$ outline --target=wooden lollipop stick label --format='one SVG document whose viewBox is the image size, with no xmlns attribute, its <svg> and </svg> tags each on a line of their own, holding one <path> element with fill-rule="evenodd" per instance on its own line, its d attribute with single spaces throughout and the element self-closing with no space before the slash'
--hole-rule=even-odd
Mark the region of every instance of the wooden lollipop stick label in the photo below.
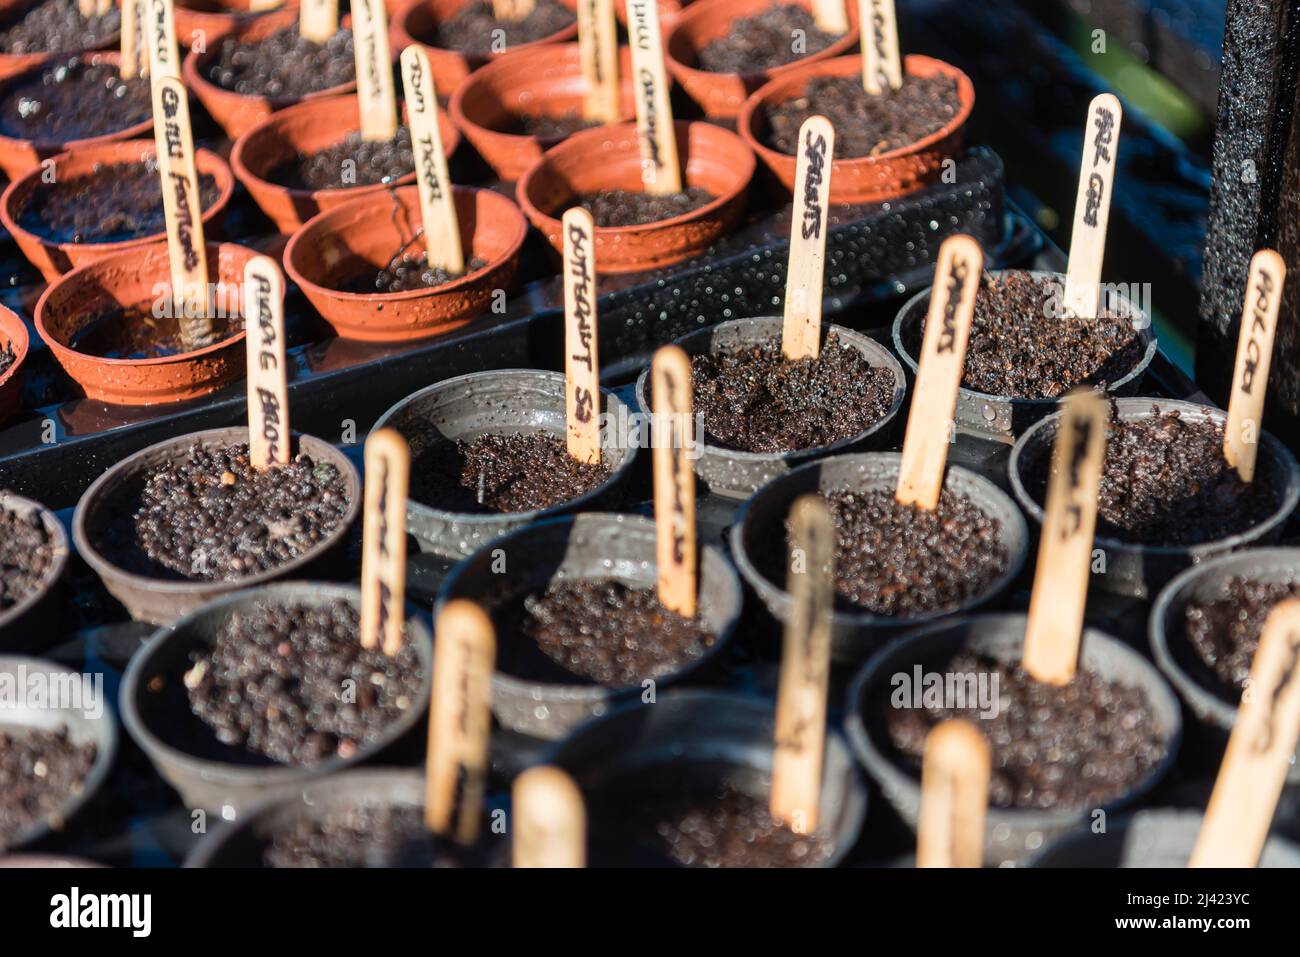
<svg viewBox="0 0 1300 957">
<path fill-rule="evenodd" d="M 982 864 L 991 759 L 989 746 L 983 735 L 969 722 L 953 718 L 938 725 L 927 736 L 923 760 L 920 808 L 918 822 L 917 866 L 924 868 L 978 868 Z"/>
<path fill-rule="evenodd" d="M 78 12 L 85 18 L 89 18 L 95 15 L 97 6 L 96 0 L 78 0 Z"/>
<path fill-rule="evenodd" d="M 629 40 L 635 92 L 638 135 L 641 149 L 642 179 L 647 192 L 662 195 L 682 192 L 682 184 L 675 130 L 673 123 L 657 0 L 626 0 Z"/>
<path fill-rule="evenodd" d="M 404 49 L 400 59 L 410 132 L 414 154 L 427 258 L 429 266 L 441 266 L 453 275 L 463 272 L 465 267 L 460 230 L 446 156 L 438 123 L 436 92 L 427 53 L 416 43 Z"/>
<path fill-rule="evenodd" d="M 849 28 L 846 0 L 813 0 L 812 6 L 814 21 L 817 27 L 824 32 L 832 34 L 842 34 L 847 32 Z"/>
<path fill-rule="evenodd" d="M 787 359 L 818 358 L 820 347 L 823 282 L 831 170 L 835 136 L 833 127 L 824 116 L 812 116 L 802 124 L 798 135 L 799 151 L 796 162 L 793 214 L 785 296 L 782 341 L 783 353 Z"/>
<path fill-rule="evenodd" d="M 250 0 L 249 7 L 250 11 L 255 13 L 268 11 L 280 8 L 284 5 L 284 0 Z"/>
<path fill-rule="evenodd" d="M 835 531 L 829 512 L 822 497 L 808 494 L 797 501 L 791 511 L 791 566 L 786 583 L 793 602 L 785 628 L 777 703 L 771 799 L 771 814 L 797 833 L 812 833 L 818 824 L 830 667 Z"/>
<path fill-rule="evenodd" d="M 527 769 L 516 778 L 512 791 L 512 805 L 514 812 L 514 832 L 512 844 L 513 866 L 517 868 L 584 868 L 586 863 L 586 813 L 581 793 L 572 778 L 556 766 L 542 765 Z"/>
<path fill-rule="evenodd" d="M 697 605 L 697 576 L 695 478 L 691 459 L 693 402 L 691 362 L 681 347 L 669 345 L 658 349 L 652 363 L 652 406 L 654 495 L 657 547 L 658 597 L 664 606 L 686 617 L 694 617 Z"/>
<path fill-rule="evenodd" d="M 251 463 L 257 469 L 274 464 L 288 464 L 290 457 L 290 436 L 284 308 L 284 285 L 281 273 L 273 260 L 265 256 L 257 256 L 245 265 L 242 292 L 247 354 L 247 396 Z"/>
<path fill-rule="evenodd" d="M 491 621 L 480 607 L 466 600 L 454 600 L 443 608 L 437 617 L 426 782 L 426 823 L 430 830 L 467 846 L 475 842 L 486 783 L 490 726 L 491 680 L 495 662 L 495 635 Z"/>
<path fill-rule="evenodd" d="M 144 10 L 146 15 L 145 34 L 148 50 L 149 74 L 156 79 L 167 77 L 179 79 L 181 64 L 176 32 L 173 0 L 145 0 Z"/>
<path fill-rule="evenodd" d="M 591 214 L 582 206 L 574 206 L 564 213 L 562 223 L 564 250 L 565 354 L 567 446 L 569 454 L 580 462 L 599 463 L 601 459 L 599 408 L 600 399 L 597 327 L 595 313 L 594 223 Z"/>
<path fill-rule="evenodd" d="M 617 31 L 613 0 L 578 0 L 578 17 L 580 56 L 585 87 L 583 114 L 586 118 L 604 123 L 615 123 L 621 116 Z"/>
<path fill-rule="evenodd" d="M 879 95 L 887 89 L 901 88 L 903 76 L 894 0 L 858 0 L 862 55 L 863 81 L 864 88 L 872 95 Z"/>
<path fill-rule="evenodd" d="M 122 79 L 130 79 L 149 74 L 147 49 L 148 45 L 145 28 L 148 12 L 147 0 L 122 0 L 121 19 L 121 50 L 119 74 Z"/>
<path fill-rule="evenodd" d="M 386 141 L 394 138 L 399 130 L 389 44 L 387 16 L 383 0 L 354 0 L 352 6 L 355 65 L 362 137 L 368 141 Z"/>
<path fill-rule="evenodd" d="M 904 441 L 896 495 L 899 502 L 931 510 L 937 507 L 942 487 L 956 403 L 983 264 L 983 256 L 979 244 L 969 236 L 957 235 L 943 241 L 930 299 L 923 342 Z"/>
<path fill-rule="evenodd" d="M 535 0 L 492 0 L 493 15 L 499 21 L 512 21 L 516 22 L 524 19 L 535 9 Z"/>
<path fill-rule="evenodd" d="M 385 655 L 394 656 L 401 648 L 405 611 L 406 514 L 410 468 L 410 450 L 401 434 L 392 429 L 379 429 L 366 440 L 364 452 L 365 472 L 361 582 L 360 640 L 363 648 L 374 649 L 381 640 Z"/>
<path fill-rule="evenodd" d="M 112 0 L 96 0 L 94 13 L 98 16 L 106 16 L 113 6 Z"/>
<path fill-rule="evenodd" d="M 1274 250 L 1260 250 L 1252 257 L 1241 320 L 1237 355 L 1224 438 L 1224 454 L 1229 465 L 1234 467 L 1243 481 L 1253 482 L 1269 374 L 1286 269 L 1281 256 Z"/>
<path fill-rule="evenodd" d="M 199 187 L 186 91 L 181 82 L 174 77 L 154 73 L 152 89 L 156 155 L 164 202 L 173 304 L 184 342 L 189 349 L 207 344 L 213 335 L 207 261 Z"/>
<path fill-rule="evenodd" d="M 1189 865 L 1193 867 L 1255 867 L 1259 861 L 1300 733 L 1300 599 L 1277 604 L 1267 618 L 1226 752 Z"/>
<path fill-rule="evenodd" d="M 1047 492 L 1046 507 L 1023 652 L 1023 667 L 1039 682 L 1055 685 L 1069 684 L 1075 673 L 1084 619 L 1101 476 L 1109 415 L 1106 402 L 1092 389 L 1074 393 L 1064 400 L 1055 443 L 1053 464 Z"/>
<path fill-rule="evenodd" d="M 338 0 L 300 0 L 299 34 L 304 38 L 322 45 L 339 30 Z"/>
<path fill-rule="evenodd" d="M 1104 249 L 1113 189 L 1122 108 L 1117 98 L 1110 94 L 1100 94 L 1092 100 L 1085 136 L 1063 301 L 1065 315 L 1086 318 L 1095 317 L 1099 312 Z"/>
</svg>

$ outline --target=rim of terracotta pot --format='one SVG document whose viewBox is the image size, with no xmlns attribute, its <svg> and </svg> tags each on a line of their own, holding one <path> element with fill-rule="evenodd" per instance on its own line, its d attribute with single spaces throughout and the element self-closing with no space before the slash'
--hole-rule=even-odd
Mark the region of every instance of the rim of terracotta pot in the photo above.
<svg viewBox="0 0 1300 957">
<path fill-rule="evenodd" d="M 554 211 L 545 211 L 535 203 L 531 195 L 536 179 L 547 166 L 570 153 L 594 157 L 592 165 L 602 170 L 609 168 L 603 160 L 614 151 L 640 154 L 636 123 L 627 123 L 601 127 L 573 135 L 548 151 L 524 173 L 516 185 L 516 196 L 526 216 L 554 244 L 551 236 L 559 237 L 564 206 Z M 675 124 L 679 154 L 685 157 L 683 183 L 690 186 L 690 149 L 685 147 L 691 135 L 730 137 L 735 140 L 735 186 L 702 206 L 685 213 L 648 224 L 613 227 L 596 227 L 596 241 L 602 245 L 618 243 L 622 237 L 683 226 L 709 218 L 743 196 L 749 186 L 757 166 L 756 158 L 738 135 L 714 123 L 677 120 Z M 596 272 L 604 274 L 637 271 L 679 261 L 692 255 L 693 251 L 687 251 L 680 257 L 650 264 L 639 262 L 620 263 L 601 260 L 598 249 Z M 611 144 L 602 150 L 596 142 L 603 137 L 613 138 Z"/>
<path fill-rule="evenodd" d="M 317 214 L 347 202 L 379 192 L 415 183 L 415 169 L 390 183 L 315 189 L 286 187 L 267 178 L 269 171 L 259 157 L 270 143 L 288 143 L 290 153 L 296 153 L 299 145 L 287 127 L 305 125 L 319 114 L 337 133 L 331 132 L 328 144 L 337 143 L 349 134 L 360 130 L 360 111 L 358 98 L 349 94 L 303 101 L 273 113 L 250 128 L 235 141 L 230 157 L 231 170 L 266 215 L 275 221 L 281 232 L 291 233 Z M 460 144 L 461 134 L 441 106 L 436 109 L 445 155 L 450 159 Z M 276 215 L 273 204 L 264 204 L 264 196 L 286 196 L 294 214 L 291 218 Z M 405 105 L 402 105 L 403 122 L 407 122 Z M 299 209 L 306 209 L 307 215 L 299 215 Z"/>
<path fill-rule="evenodd" d="M 107 50 L 120 45 L 120 29 L 99 44 L 88 48 L 84 47 L 68 50 L 45 51 L 23 54 L 0 53 L 0 80 L 14 76 L 42 63 L 47 59 L 97 50 Z M 0 0 L 0 21 L 6 19 L 11 12 L 31 5 L 29 0 Z"/>
<path fill-rule="evenodd" d="M 763 142 L 757 129 L 760 121 L 766 122 L 766 109 L 773 104 L 785 102 L 801 94 L 809 80 L 817 76 L 837 76 L 860 75 L 862 57 L 857 54 L 801 64 L 798 68 L 773 79 L 753 93 L 743 105 L 737 121 L 737 131 L 759 158 L 788 184 L 793 182 L 796 156 L 774 149 Z M 929 76 L 938 73 L 950 74 L 957 83 L 960 109 L 957 115 L 941 128 L 905 146 L 874 155 L 832 159 L 832 189 L 835 183 L 834 169 L 852 165 L 879 166 L 923 151 L 940 143 L 956 133 L 966 125 L 974 108 L 975 94 L 973 83 L 965 72 L 943 60 L 916 54 L 907 54 L 904 59 L 905 75 Z"/>
<path fill-rule="evenodd" d="M 282 0 L 279 6 L 270 9 L 255 11 L 251 9 L 251 0 L 215 0 L 207 5 L 216 9 L 202 9 L 186 5 L 185 0 L 176 0 L 174 5 L 175 15 L 175 27 L 179 44 L 189 49 L 194 32 L 203 31 L 205 43 L 210 44 L 221 39 L 244 24 L 265 16 L 289 9 L 296 10 L 300 7 L 299 0 Z"/>
<path fill-rule="evenodd" d="M 432 24 L 439 23 L 446 13 L 455 14 L 473 0 L 410 0 L 397 9 L 389 22 L 396 50 L 418 43 L 433 55 L 458 58 L 471 69 L 498 58 L 543 45 L 576 39 L 578 30 L 577 20 L 564 29 L 529 42 L 510 47 L 498 53 L 467 53 L 457 50 L 436 46 L 418 37 L 411 31 L 410 22 L 412 17 L 426 12 L 426 7 Z M 576 14 L 578 0 L 557 0 L 560 4 Z M 439 89 L 438 94 L 445 97 L 454 91 Z"/>
<path fill-rule="evenodd" d="M 21 316 L 5 306 L 0 305 L 0 344 L 7 344 L 15 354 L 15 358 L 8 368 L 0 373 L 0 424 L 7 418 L 9 412 L 16 412 L 21 404 L 21 371 L 29 351 L 30 337 L 25 323 Z"/>
<path fill-rule="evenodd" d="M 40 187 L 44 166 L 38 166 L 19 178 L 13 180 L 0 196 L 0 221 L 18 243 L 24 254 L 50 281 L 80 265 L 125 251 L 142 248 L 166 240 L 165 230 L 121 241 L 78 243 L 58 242 L 33 233 L 19 225 L 18 218 L 31 193 Z M 56 174 L 60 163 L 73 163 L 88 169 L 96 163 L 111 165 L 138 162 L 157 154 L 154 140 L 121 140 L 73 149 L 52 158 Z M 213 177 L 218 189 L 217 198 L 203 212 L 202 223 L 210 231 L 232 198 L 235 180 L 229 166 L 218 154 L 205 148 L 195 150 L 196 167 L 200 176 L 207 174 Z M 50 269 L 27 253 L 24 243 L 42 251 L 49 262 Z M 62 260 L 71 263 L 69 270 L 57 268 Z"/>
</svg>

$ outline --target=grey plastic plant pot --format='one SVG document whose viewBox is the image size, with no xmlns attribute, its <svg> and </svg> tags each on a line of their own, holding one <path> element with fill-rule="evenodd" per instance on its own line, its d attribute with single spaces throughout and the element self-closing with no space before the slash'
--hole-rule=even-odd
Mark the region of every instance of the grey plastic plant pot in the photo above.
<svg viewBox="0 0 1300 957">
<path fill-rule="evenodd" d="M 1278 507 L 1268 518 L 1243 532 L 1214 541 L 1185 546 L 1155 546 L 1138 544 L 1098 534 L 1094 545 L 1105 555 L 1105 572 L 1092 574 L 1090 587 L 1143 600 L 1150 599 L 1180 571 L 1225 553 L 1274 542 L 1280 537 L 1287 520 L 1300 502 L 1300 470 L 1292 453 L 1266 431 L 1260 437 L 1256 479 L 1278 490 Z M 1037 484 L 1031 489 L 1028 475 L 1046 474 L 1059 421 L 1059 412 L 1036 423 L 1016 442 L 1007 465 L 1013 492 L 1022 509 L 1041 530 L 1044 492 Z M 1227 414 L 1216 408 L 1186 401 L 1161 398 L 1127 398 L 1115 400 L 1116 414 L 1121 421 L 1133 421 L 1151 416 L 1153 407 L 1161 412 L 1176 411 L 1187 421 L 1211 420 L 1222 426 Z"/>
<path fill-rule="evenodd" d="M 339 551 L 359 511 L 361 483 L 356 468 L 344 454 L 324 440 L 294 432 L 293 454 L 305 453 L 339 470 L 348 496 L 348 507 L 339 525 L 308 551 L 273 569 L 235 579 L 216 581 L 154 578 L 118 567 L 105 549 L 104 537 L 115 522 L 128 521 L 149 471 L 165 463 L 184 460 L 194 444 L 218 448 L 248 441 L 246 426 L 197 432 L 163 441 L 123 459 L 91 484 L 76 506 L 73 521 L 73 538 L 77 551 L 103 582 L 108 591 L 124 605 L 133 619 L 164 625 L 220 596 L 278 579 L 302 577 L 314 570 L 322 572 L 330 557 Z"/>
<path fill-rule="evenodd" d="M 1110 822 L 1103 833 L 1094 833 L 1089 827 L 1075 830 L 1054 841 L 1031 860 L 1028 866 L 1040 868 L 1076 867 L 1091 868 L 1183 868 L 1187 866 L 1204 817 L 1197 810 L 1151 809 L 1138 812 L 1122 820 Z M 1270 836 L 1265 845 L 1259 864 L 1263 868 L 1300 868 L 1300 847 L 1280 837 Z"/>
<path fill-rule="evenodd" d="M 785 584 L 787 541 L 785 522 L 795 501 L 806 493 L 895 489 L 901 456 L 897 453 L 880 452 L 839 455 L 806 464 L 767 484 L 740 509 L 730 533 L 732 555 L 742 576 L 777 622 L 784 624 L 790 614 L 792 601 Z M 948 465 L 943 488 L 966 497 L 1001 524 L 1001 540 L 1007 554 L 1007 565 L 985 592 L 956 607 L 910 618 L 897 618 L 864 611 L 850 611 L 837 607 L 832 614 L 832 656 L 838 662 L 854 664 L 862 662 L 887 642 L 905 631 L 942 617 L 969 612 L 997 598 L 1020 574 L 1028 550 L 1028 529 L 1023 516 L 1010 497 L 985 478 L 959 466 Z"/>
<path fill-rule="evenodd" d="M 681 689 L 662 694 L 655 703 L 631 703 L 583 725 L 548 750 L 543 761 L 559 766 L 575 778 L 588 807 L 590 866 L 677 866 L 673 861 L 654 852 L 629 832 L 618 805 L 636 802 L 639 794 L 651 789 L 666 793 L 707 794 L 724 784 L 765 801 L 770 793 L 776 705 L 769 699 L 729 692 Z M 841 732 L 827 728 L 818 829 L 828 837 L 832 847 L 824 867 L 836 867 L 856 845 L 867 812 L 868 790 Z"/>
<path fill-rule="evenodd" d="M 954 417 L 958 428 L 976 435 L 1006 441 L 1020 435 L 1033 424 L 1058 409 L 1059 399 L 1029 399 L 990 395 L 972 389 L 960 388 Z M 1140 342 L 1144 344 L 1142 355 L 1131 368 L 1116 370 L 1117 376 L 1107 384 L 1107 393 L 1119 396 L 1135 394 L 1158 349 L 1158 344 L 1152 332 L 1150 317 L 1129 299 L 1113 291 L 1108 291 L 1107 305 L 1134 318 Z M 929 303 L 930 289 L 925 289 L 916 294 L 903 305 L 893 324 L 893 340 L 895 349 L 914 376 L 918 367 L 916 355 Z M 1039 279 L 1054 277 L 1064 286 L 1065 274 L 1029 270 L 1029 274 Z M 988 273 L 994 277 L 1021 270 L 1001 270 Z"/>
<path fill-rule="evenodd" d="M 438 593 L 438 607 L 456 598 L 469 598 L 487 610 L 497 624 L 497 666 L 492 685 L 492 711 L 505 728 L 543 739 L 556 740 L 590 717 L 603 715 L 620 702 L 640 698 L 645 689 L 642 684 L 610 689 L 575 676 L 569 681 L 550 682 L 523 677 L 511 671 L 511 662 L 534 660 L 548 670 L 556 669 L 519 631 L 515 621 L 506 619 L 527 595 L 543 591 L 552 582 L 611 578 L 634 588 L 655 588 L 657 581 L 655 522 L 644 517 L 612 514 L 581 514 L 551 519 L 524 527 L 486 546 L 453 568 Z M 719 548 L 705 545 L 700 554 L 699 613 L 716 639 L 711 647 L 684 667 L 664 674 L 645 676 L 654 682 L 655 691 L 689 681 L 708 668 L 732 639 L 742 608 L 742 587 L 734 570 Z"/>
<path fill-rule="evenodd" d="M 895 437 L 898 411 L 907 392 L 903 370 L 889 350 L 866 335 L 835 325 L 822 326 L 822 340 L 833 329 L 841 342 L 859 351 L 873 367 L 885 367 L 894 376 L 895 388 L 891 404 L 883 417 L 866 430 L 830 445 L 781 453 L 757 453 L 731 449 L 702 441 L 694 470 L 712 493 L 734 499 L 744 499 L 769 482 L 805 462 L 840 452 L 883 448 Z M 732 320 L 687 334 L 674 342 L 692 356 L 738 351 L 746 347 L 781 339 L 783 320 L 780 316 Z M 636 399 L 642 415 L 650 415 L 650 370 L 647 366 L 636 382 Z"/>
<path fill-rule="evenodd" d="M 1241 695 L 1222 682 L 1186 638 L 1185 611 L 1190 603 L 1218 598 L 1228 580 L 1239 577 L 1264 583 L 1300 582 L 1300 548 L 1255 549 L 1224 555 L 1188 569 L 1171 580 L 1160 592 L 1152 608 L 1149 620 L 1150 643 L 1156 663 L 1192 713 L 1201 723 L 1216 751 L 1224 746 L 1236 720 Z M 1300 783 L 1300 760 L 1294 760 L 1287 776 L 1290 783 Z"/>
<path fill-rule="evenodd" d="M 911 674 L 916 665 L 938 672 L 960 651 L 972 651 L 1006 663 L 1020 661 L 1027 618 L 1019 613 L 966 617 L 934 624 L 890 645 L 875 656 L 856 674 L 847 697 L 846 730 L 857 758 L 905 823 L 915 830 L 920 802 L 919 769 L 892 747 L 875 704 L 888 697 L 893 674 Z M 1084 628 L 1079 666 L 1105 678 L 1141 688 L 1146 694 L 1166 747 L 1163 758 L 1132 788 L 1101 807 L 1109 815 L 1138 802 L 1169 772 L 1177 757 L 1182 732 L 1180 704 L 1159 673 L 1145 658 L 1118 640 L 1094 628 Z M 990 866 L 1019 865 L 1056 836 L 1089 823 L 1094 807 L 1082 806 L 1056 809 L 988 808 L 986 826 L 985 863 Z"/>
<path fill-rule="evenodd" d="M 78 814 L 90 804 L 107 780 L 116 756 L 118 736 L 116 718 L 101 685 L 97 690 L 88 678 L 51 661 L 19 656 L 0 656 L 0 674 L 15 687 L 24 689 L 34 676 L 47 675 L 52 694 L 55 688 L 66 688 L 70 697 L 65 700 L 48 700 L 39 705 L 20 694 L 13 706 L 0 709 L 0 731 L 14 735 L 41 730 L 55 732 L 66 727 L 69 740 L 75 744 L 93 743 L 97 749 L 96 757 L 79 791 L 68 795 L 53 813 L 20 829 L 7 844 L 0 840 L 0 853 L 39 848 L 56 843 L 59 833 L 76 827 Z M 74 691 L 74 681 L 81 691 Z M 79 701 L 70 696 L 79 694 Z"/>
<path fill-rule="evenodd" d="M 54 514 L 36 502 L 0 488 L 0 511 L 12 511 L 23 516 L 34 515 L 38 516 L 52 543 L 52 558 L 41 579 L 38 587 L 9 608 L 0 612 L 0 649 L 11 651 L 36 650 L 38 644 L 52 636 L 46 633 L 44 626 L 48 620 L 53 620 L 57 612 L 52 599 L 54 591 L 66 568 L 69 555 L 68 539 L 63 527 Z"/>
<path fill-rule="evenodd" d="M 564 375 L 543 370 L 509 369 L 474 373 L 446 379 L 406 397 L 386 411 L 375 424 L 373 429 L 394 428 L 410 444 L 413 472 L 422 469 L 422 462 L 438 444 L 472 441 L 483 434 L 551 434 L 564 441 L 566 433 Z M 511 513 L 451 511 L 437 507 L 437 503 L 408 500 L 407 527 L 422 551 L 450 558 L 464 558 L 504 534 L 538 520 L 611 503 L 630 475 L 636 452 L 629 407 L 610 391 L 602 390 L 602 412 L 612 427 L 601 429 L 602 455 L 611 467 L 611 477 L 593 490 L 550 508 Z"/>
<path fill-rule="evenodd" d="M 288 788 L 261 801 L 231 822 L 222 822 L 195 846 L 184 862 L 186 868 L 265 868 L 264 855 L 276 833 L 301 819 L 316 820 L 336 807 L 361 804 L 388 807 L 425 808 L 425 775 L 419 770 L 390 768 L 352 770 L 308 782 L 297 788 Z M 473 850 L 489 866 L 508 866 L 509 838 L 493 834 L 484 826 L 480 831 L 480 840 Z M 412 860 L 411 867 L 422 862 Z"/>
<path fill-rule="evenodd" d="M 359 587 L 311 582 L 278 583 L 222 596 L 156 632 L 130 660 L 120 688 L 119 708 L 126 731 L 153 764 L 159 775 L 176 789 L 187 806 L 236 814 L 278 789 L 302 784 L 382 756 L 423 722 L 431 687 L 432 643 L 430 631 L 407 606 L 408 639 L 416 646 L 424 676 L 417 702 L 375 740 L 358 748 L 352 757 L 333 757 L 310 766 L 289 767 L 245 749 L 220 743 L 211 729 L 185 708 L 166 700 L 165 693 L 183 694 L 182 677 L 191 665 L 190 653 L 212 647 L 218 633 L 236 612 L 259 602 L 292 602 L 318 606 L 339 599 L 358 605 L 360 601 Z M 160 685 L 163 693 L 152 697 Z"/>
</svg>

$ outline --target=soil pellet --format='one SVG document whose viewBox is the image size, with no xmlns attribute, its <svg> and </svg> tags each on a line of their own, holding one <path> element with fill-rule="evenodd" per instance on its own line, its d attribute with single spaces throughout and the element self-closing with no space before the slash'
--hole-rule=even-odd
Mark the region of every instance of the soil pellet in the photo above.
<svg viewBox="0 0 1300 957">
<path fill-rule="evenodd" d="M 368 803 L 332 806 L 317 816 L 300 816 L 270 834 L 263 856 L 265 866 L 274 868 L 457 867 L 475 866 L 480 863 L 473 851 L 434 837 L 426 827 L 422 808 Z"/>
<path fill-rule="evenodd" d="M 997 688 L 996 715 L 976 702 L 967 702 L 967 707 L 946 707 L 946 703 L 924 702 L 921 707 L 895 707 L 893 687 L 882 689 L 874 705 L 876 718 L 883 721 L 892 745 L 918 767 L 928 734 L 935 725 L 952 718 L 968 719 L 987 737 L 992 753 L 989 799 L 994 807 L 1042 809 L 1096 807 L 1118 798 L 1142 782 L 1165 755 L 1168 746 L 1144 689 L 1080 669 L 1071 683 L 1061 687 L 1036 682 L 1018 663 L 1011 665 L 965 651 L 935 670 L 950 675 L 987 677 L 989 689 Z"/>
<path fill-rule="evenodd" d="M 65 728 L 57 731 L 30 729 L 0 731 L 0 849 L 10 845 L 21 831 L 44 819 L 59 824 L 58 811 L 70 798 L 80 793 L 98 755 L 98 747 L 92 743 L 72 743 Z"/>
<path fill-rule="evenodd" d="M 61 243 L 101 243 L 120 242 L 164 232 L 166 226 L 160 176 L 151 156 L 146 162 L 100 165 L 91 173 L 37 187 L 19 213 L 18 219 L 23 228 L 50 241 Z M 221 193 L 213 175 L 200 173 L 199 178 L 200 202 L 205 211 L 217 201 Z"/>
<path fill-rule="evenodd" d="M 776 3 L 754 16 L 739 18 L 731 23 L 723 36 L 707 44 L 696 52 L 698 67 L 709 72 L 743 74 L 752 74 L 782 66 L 823 51 L 842 35 L 824 32 L 818 28 L 811 12 L 803 6 Z M 803 43 L 796 43 L 796 38 L 802 39 Z"/>
<path fill-rule="evenodd" d="M 291 189 L 318 190 L 389 184 L 414 171 L 413 154 L 408 127 L 402 126 L 392 139 L 381 141 L 366 141 L 358 131 L 349 132 L 341 141 L 314 153 L 301 153 L 271 170 L 267 179 L 281 186 Z"/>
<path fill-rule="evenodd" d="M 1270 612 L 1280 601 L 1300 597 L 1300 580 L 1265 582 L 1234 576 L 1222 584 L 1217 595 L 1207 599 L 1189 602 L 1184 613 L 1187 639 L 1203 661 L 1231 693 L 1227 696 L 1235 700 L 1245 688 L 1263 629 Z"/>
<path fill-rule="evenodd" d="M 510 434 L 485 433 L 468 442 L 435 442 L 416 454 L 411 471 L 411 498 L 446 511 L 475 513 L 518 512 L 550 508 L 594 490 L 612 477 L 612 468 L 605 462 L 583 463 L 569 455 L 564 438 L 548 433 Z"/>
<path fill-rule="evenodd" d="M 353 603 L 337 599 L 321 604 L 261 601 L 235 611 L 218 633 L 210 650 L 190 653 L 191 665 L 181 678 L 193 714 L 212 730 L 222 744 L 260 754 L 284 766 L 310 766 L 332 757 L 349 758 L 381 737 L 404 714 L 420 705 L 423 670 L 417 651 L 408 641 L 393 658 L 376 649 L 364 650 L 359 641 L 359 611 Z"/>
<path fill-rule="evenodd" d="M 69 342 L 70 347 L 82 353 L 112 359 L 150 359 L 182 354 L 189 351 L 182 337 L 180 324 L 171 305 L 160 308 L 134 308 L 117 310 L 93 320 L 79 330 Z M 212 327 L 211 342 L 223 341 L 243 328 L 241 320 L 218 315 L 208 320 Z"/>
<path fill-rule="evenodd" d="M 352 31 L 342 27 L 322 44 L 300 37 L 296 24 L 254 41 L 247 41 L 234 37 L 222 38 L 214 61 L 207 67 L 206 76 L 216 86 L 243 95 L 297 98 L 354 82 L 355 76 Z"/>
<path fill-rule="evenodd" d="M 22 513 L 0 505 L 0 612 L 7 611 L 38 590 L 44 577 L 54 560 L 55 543 L 40 514 L 34 511 Z"/>
<path fill-rule="evenodd" d="M 12 81 L 0 88 L 0 133 L 11 138 L 50 143 L 61 143 L 107 135 L 149 120 L 152 114 L 150 86 L 147 78 L 121 79 L 117 67 L 111 63 L 73 58 L 64 62 L 47 66 L 41 73 L 21 81 Z"/>
<path fill-rule="evenodd" d="M 880 420 L 890 409 L 895 391 L 894 375 L 888 369 L 872 367 L 860 351 L 841 342 L 831 331 L 817 359 L 789 360 L 783 355 L 779 339 L 733 351 L 692 356 L 692 376 L 696 412 L 702 415 L 707 439 L 712 444 L 748 452 L 774 453 L 823 447 L 859 434 Z"/>
<path fill-rule="evenodd" d="M 0 25 L 0 53 L 16 55 L 75 52 L 104 46 L 118 36 L 120 27 L 120 12 L 115 4 L 104 15 L 81 16 L 77 0 L 43 0 L 39 3 L 18 7 Z"/>
<path fill-rule="evenodd" d="M 438 287 L 486 267 L 487 262 L 479 257 L 471 258 L 463 272 L 452 272 L 441 266 L 429 266 L 426 252 L 404 251 L 393 258 L 386 267 L 376 270 L 373 265 L 354 261 L 338 269 L 339 275 L 347 277 L 336 282 L 336 289 L 356 294 L 391 294 Z"/>
<path fill-rule="evenodd" d="M 689 213 L 713 201 L 716 197 L 702 187 L 690 186 L 682 192 L 669 194 L 653 194 L 641 191 L 618 189 L 580 195 L 575 205 L 581 205 L 591 213 L 596 226 L 603 228 L 644 225 L 662 221 Z"/>
<path fill-rule="evenodd" d="M 796 154 L 799 148 L 799 131 L 804 121 L 815 115 L 823 115 L 830 120 L 836 132 L 834 156 L 841 159 L 874 156 L 906 147 L 943 128 L 959 114 L 961 106 L 956 82 L 950 77 L 939 75 L 928 77 L 907 76 L 898 90 L 889 89 L 879 95 L 871 95 L 863 88 L 860 76 L 848 77 L 811 77 L 802 95 L 766 108 L 767 126 L 762 138 L 765 144 L 783 153 Z"/>
<path fill-rule="evenodd" d="M 414 38 L 440 48 L 473 54 L 486 55 L 500 52 L 498 39 L 503 39 L 506 49 L 542 39 L 566 29 L 576 21 L 576 15 L 566 7 L 552 0 L 539 0 L 527 16 L 518 21 L 498 20 L 494 15 L 490 4 L 477 0 L 462 7 L 451 19 L 436 25 L 433 30 Z"/>
</svg>

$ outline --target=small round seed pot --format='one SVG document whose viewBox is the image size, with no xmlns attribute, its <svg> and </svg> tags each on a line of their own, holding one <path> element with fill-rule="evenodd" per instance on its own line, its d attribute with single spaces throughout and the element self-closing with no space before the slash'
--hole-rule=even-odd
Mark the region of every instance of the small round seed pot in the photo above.
<svg viewBox="0 0 1300 957">
<path fill-rule="evenodd" d="M 0 510 L 38 518 L 48 537 L 52 551 L 51 561 L 45 570 L 38 587 L 9 608 L 0 612 L 0 647 L 7 651 L 36 651 L 40 645 L 54 637 L 46 628 L 57 619 L 58 610 L 53 599 L 59 582 L 66 568 L 69 556 L 68 540 L 65 530 L 55 515 L 38 503 L 0 488 Z"/>
</svg>

